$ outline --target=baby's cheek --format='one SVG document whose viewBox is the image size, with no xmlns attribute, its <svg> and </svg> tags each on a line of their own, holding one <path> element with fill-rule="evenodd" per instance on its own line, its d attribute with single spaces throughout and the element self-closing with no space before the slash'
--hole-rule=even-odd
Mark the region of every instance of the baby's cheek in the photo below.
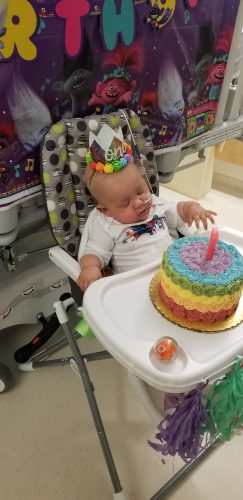
<svg viewBox="0 0 243 500">
<path fill-rule="evenodd" d="M 136 217 L 136 215 L 133 209 L 129 208 L 125 210 L 124 211 L 122 217 L 124 221 L 124 223 L 130 223 L 134 222 L 134 221 Z"/>
</svg>

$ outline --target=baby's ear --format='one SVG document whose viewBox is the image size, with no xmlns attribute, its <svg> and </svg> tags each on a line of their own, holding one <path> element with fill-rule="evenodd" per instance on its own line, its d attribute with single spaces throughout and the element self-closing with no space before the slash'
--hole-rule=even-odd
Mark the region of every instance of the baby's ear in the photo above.
<svg viewBox="0 0 243 500">
<path fill-rule="evenodd" d="M 109 210 L 101 204 L 98 203 L 96 206 L 96 209 L 100 211 L 102 213 L 107 216 L 109 216 Z"/>
</svg>

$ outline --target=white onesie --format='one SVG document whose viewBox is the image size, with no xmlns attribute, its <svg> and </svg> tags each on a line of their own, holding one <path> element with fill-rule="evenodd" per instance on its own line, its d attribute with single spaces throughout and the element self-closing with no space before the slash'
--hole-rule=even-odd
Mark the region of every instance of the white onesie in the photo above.
<svg viewBox="0 0 243 500">
<path fill-rule="evenodd" d="M 171 234 L 175 236 L 175 230 L 185 225 L 184 221 L 179 217 L 177 210 L 177 204 L 167 202 L 154 195 L 152 197 L 152 205 L 148 217 L 145 221 L 132 224 L 123 224 L 110 217 L 108 217 L 95 208 L 86 222 L 79 250 L 78 259 L 87 254 L 92 254 L 97 256 L 102 263 L 102 267 L 106 265 L 111 261 L 114 272 L 118 273 L 130 270 L 160 259 L 164 250 L 171 244 L 172 240 Z"/>
</svg>

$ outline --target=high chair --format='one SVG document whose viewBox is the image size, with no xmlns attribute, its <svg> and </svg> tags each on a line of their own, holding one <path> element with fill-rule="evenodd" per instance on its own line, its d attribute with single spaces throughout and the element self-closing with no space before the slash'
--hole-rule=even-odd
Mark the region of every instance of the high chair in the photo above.
<svg viewBox="0 0 243 500">
<path fill-rule="evenodd" d="M 51 259 L 55 260 L 75 282 L 79 273 L 79 264 L 71 257 L 77 257 L 80 240 L 80 234 L 90 211 L 95 206 L 95 202 L 83 182 L 83 173 L 86 165 L 85 156 L 87 150 L 90 129 L 97 134 L 104 123 L 108 123 L 113 128 L 121 127 L 125 141 L 132 143 L 136 143 L 143 158 L 143 163 L 152 190 L 155 194 L 159 192 L 159 187 L 156 163 L 152 143 L 148 126 L 133 112 L 127 109 L 112 113 L 110 115 L 94 116 L 78 119 L 64 120 L 52 126 L 45 139 L 42 149 L 43 183 L 45 192 L 46 205 L 53 234 L 59 246 L 51 249 L 49 254 Z M 105 433 L 86 365 L 87 360 L 97 360 L 111 357 L 110 353 L 105 351 L 86 355 L 81 354 L 74 335 L 68 323 L 68 319 L 65 308 L 72 303 L 74 299 L 69 299 L 63 302 L 59 301 L 54 304 L 59 321 L 62 325 L 85 389 L 93 418 L 113 486 L 114 492 L 114 498 L 125 499 Z M 37 366 L 41 358 L 37 356 L 30 361 L 33 367 Z M 70 272 L 70 260 L 71 262 L 71 275 Z M 73 359 L 69 358 L 72 365 Z"/>
<path fill-rule="evenodd" d="M 81 353 L 76 341 L 76 336 L 70 327 L 66 308 L 74 302 L 73 298 L 55 302 L 54 306 L 56 313 L 72 352 L 72 357 L 56 361 L 56 364 L 71 363 L 81 376 L 114 490 L 114 499 L 125 499 L 124 495 L 105 432 L 86 365 L 86 361 L 103 359 L 112 356 L 128 369 L 130 379 L 157 424 L 162 418 L 164 392 L 187 392 L 203 380 L 212 380 L 228 371 L 237 355 L 243 354 L 242 326 L 238 325 L 230 334 L 224 332 L 220 334 L 220 344 L 218 337 L 187 331 L 169 322 L 157 313 L 149 298 L 148 289 L 150 281 L 161 262 L 151 262 L 151 264 L 138 269 L 100 280 L 92 284 L 84 295 L 82 311 L 91 329 L 107 350 L 87 355 Z M 153 192 L 158 194 L 158 180 L 152 144 L 148 127 L 143 125 L 136 115 L 128 110 L 120 110 L 109 115 L 95 116 L 78 119 L 63 120 L 52 126 L 45 138 L 42 150 L 43 182 L 46 202 L 51 228 L 58 245 L 49 251 L 50 259 L 75 281 L 80 273 L 80 267 L 76 260 L 82 228 L 89 212 L 96 204 L 82 181 L 90 129 L 97 133 L 103 124 L 107 123 L 115 128 L 121 126 L 126 141 L 138 145 Z M 164 334 L 174 337 L 179 343 L 179 355 L 173 364 L 163 365 L 153 356 L 153 343 Z M 226 228 L 221 228 L 221 238 L 234 244 L 243 252 L 243 234 Z M 185 465 L 179 473 L 151 498 L 158 500 L 176 480 L 191 467 L 193 463 Z M 41 362 L 38 356 L 31 360 L 34 369 Z M 203 450 L 206 453 L 212 444 Z"/>
</svg>

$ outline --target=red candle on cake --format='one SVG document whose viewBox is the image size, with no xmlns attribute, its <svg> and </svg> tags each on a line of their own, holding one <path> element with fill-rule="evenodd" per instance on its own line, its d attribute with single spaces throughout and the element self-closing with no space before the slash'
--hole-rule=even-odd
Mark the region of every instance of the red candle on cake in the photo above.
<svg viewBox="0 0 243 500">
<path fill-rule="evenodd" d="M 206 255 L 206 260 L 211 260 L 213 257 L 214 253 L 219 237 L 219 231 L 216 227 L 212 228 L 212 229 L 208 244 Z"/>
</svg>

